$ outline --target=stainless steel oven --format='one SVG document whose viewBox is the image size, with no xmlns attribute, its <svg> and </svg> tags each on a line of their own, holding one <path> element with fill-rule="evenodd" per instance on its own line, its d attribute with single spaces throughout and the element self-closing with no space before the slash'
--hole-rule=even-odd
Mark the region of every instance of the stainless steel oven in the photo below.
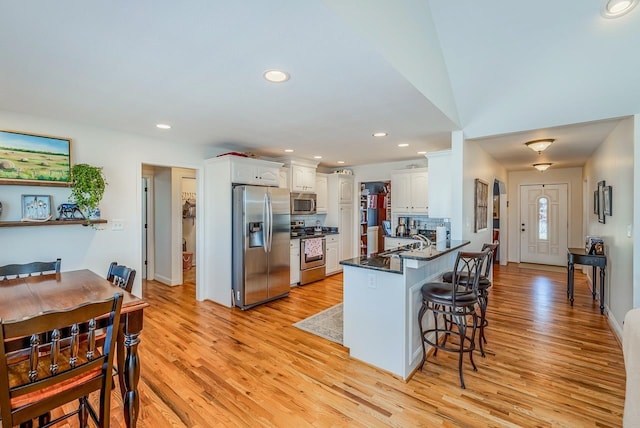
<svg viewBox="0 0 640 428">
<path fill-rule="evenodd" d="M 300 285 L 306 284 L 323 279 L 325 278 L 326 270 L 326 241 L 324 237 L 307 237 L 300 240 L 301 249 L 300 250 Z"/>
</svg>

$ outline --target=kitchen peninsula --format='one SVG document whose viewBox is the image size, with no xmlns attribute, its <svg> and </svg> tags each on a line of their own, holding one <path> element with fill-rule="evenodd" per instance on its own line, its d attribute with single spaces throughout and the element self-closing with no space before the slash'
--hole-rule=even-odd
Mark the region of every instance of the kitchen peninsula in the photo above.
<svg viewBox="0 0 640 428">
<path fill-rule="evenodd" d="M 422 348 L 417 316 L 422 302 L 421 287 L 426 281 L 440 281 L 442 273 L 452 269 L 459 249 L 469 244 L 469 241 L 452 241 L 449 247 L 438 251 L 434 245 L 424 249 L 399 249 L 382 253 L 368 258 L 360 257 L 341 261 L 344 270 L 343 283 L 343 338 L 344 346 L 350 349 L 350 356 L 385 370 L 405 380 L 409 379 L 421 361 Z M 424 319 L 426 329 L 433 321 L 433 317 L 427 315 Z"/>
</svg>

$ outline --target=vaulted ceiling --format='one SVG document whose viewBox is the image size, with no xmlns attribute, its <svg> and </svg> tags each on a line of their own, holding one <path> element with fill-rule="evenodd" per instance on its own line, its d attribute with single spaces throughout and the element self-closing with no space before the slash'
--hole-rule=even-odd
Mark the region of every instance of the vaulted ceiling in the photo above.
<svg viewBox="0 0 640 428">
<path fill-rule="evenodd" d="M 157 0 L 96 2 L 35 0 L 26 2 L 4 2 L 0 16 L 0 110 L 48 117 L 170 140 L 178 145 L 197 144 L 216 150 L 243 150 L 267 156 L 284 156 L 283 149 L 294 149 L 293 156 L 310 159 L 317 154 L 325 166 L 351 165 L 419 158 L 418 151 L 431 151 L 449 147 L 449 132 L 461 129 L 509 169 L 530 168 L 531 152 L 522 144 L 529 139 L 552 137 L 557 141 L 547 155 L 559 166 L 580 166 L 622 118 L 640 112 L 640 85 L 634 84 L 640 70 L 640 56 L 635 53 L 640 37 L 640 6 L 619 19 L 606 19 L 600 14 L 604 0 L 509 2 L 501 0 L 370 0 L 366 2 L 338 0 L 247 0 L 234 2 L 203 0 L 184 2 Z M 289 81 L 279 84 L 268 83 L 261 76 L 266 69 L 283 69 L 292 75 Z M 160 122 L 173 125 L 165 132 L 154 126 Z M 390 133 L 384 138 L 371 137 L 376 130 Z"/>
</svg>

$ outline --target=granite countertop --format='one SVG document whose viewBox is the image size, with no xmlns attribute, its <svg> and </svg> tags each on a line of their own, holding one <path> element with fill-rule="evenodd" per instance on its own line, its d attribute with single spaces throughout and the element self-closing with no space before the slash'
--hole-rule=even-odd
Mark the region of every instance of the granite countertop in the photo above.
<svg viewBox="0 0 640 428">
<path fill-rule="evenodd" d="M 315 231 L 313 227 L 309 227 L 304 229 L 300 234 L 291 233 L 291 239 L 296 239 L 312 237 L 323 237 L 325 236 L 339 234 L 338 227 L 322 227 L 322 231 Z"/>
<path fill-rule="evenodd" d="M 409 251 L 400 252 L 399 255 L 401 258 L 421 260 L 432 260 L 437 258 L 452 251 L 454 251 L 470 243 L 470 241 L 451 241 L 450 246 L 442 250 L 438 250 L 435 244 L 426 249 L 421 250 L 417 249 L 407 250 Z"/>
<path fill-rule="evenodd" d="M 427 261 L 435 259 L 445 254 L 455 251 L 464 246 L 469 244 L 471 241 L 451 241 L 451 245 L 443 250 L 437 250 L 435 244 L 428 248 L 423 250 L 415 249 L 403 251 L 401 249 L 394 252 L 384 252 L 380 254 L 388 253 L 384 255 L 375 254 L 370 257 L 358 257 L 341 261 L 340 265 L 351 266 L 402 274 L 403 272 L 403 259 L 409 259 Z"/>
<path fill-rule="evenodd" d="M 341 261 L 341 265 L 365 268 L 393 273 L 402 274 L 403 272 L 403 267 L 402 260 L 398 254 L 387 257 L 373 255 L 370 257 L 358 257 Z"/>
</svg>

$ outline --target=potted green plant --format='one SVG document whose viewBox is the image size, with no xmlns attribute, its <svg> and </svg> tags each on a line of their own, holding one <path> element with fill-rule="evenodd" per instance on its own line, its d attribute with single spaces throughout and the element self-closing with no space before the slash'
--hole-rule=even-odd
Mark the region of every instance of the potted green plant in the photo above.
<svg viewBox="0 0 640 428">
<path fill-rule="evenodd" d="M 101 167 L 97 167 L 86 164 L 75 164 L 71 169 L 71 190 L 70 201 L 76 203 L 78 207 L 88 220 L 88 224 L 91 224 L 91 219 L 100 218 L 94 214 L 98 211 L 98 206 L 103 196 L 105 188 L 107 184 Z"/>
</svg>

